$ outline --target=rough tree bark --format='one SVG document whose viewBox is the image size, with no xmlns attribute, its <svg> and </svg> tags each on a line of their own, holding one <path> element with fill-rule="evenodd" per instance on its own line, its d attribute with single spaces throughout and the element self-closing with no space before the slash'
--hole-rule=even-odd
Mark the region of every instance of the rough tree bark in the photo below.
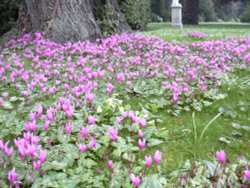
<svg viewBox="0 0 250 188">
<path fill-rule="evenodd" d="M 92 41 L 101 36 L 101 32 L 94 15 L 94 10 L 95 0 L 22 0 L 19 6 L 19 11 L 17 23 L 15 27 L 3 36 L 3 42 L 10 40 L 10 39 L 20 37 L 26 33 L 36 32 L 38 31 L 44 33 L 46 37 L 51 39 L 57 42 L 64 43 L 70 41 L 74 41 L 85 40 L 87 39 Z M 121 21 L 117 29 L 119 32 L 123 32 L 130 31 L 130 28 L 126 22 Z M 121 14 L 118 5 L 117 0 L 107 0 L 106 3 L 111 3 L 114 10 Z"/>
</svg>

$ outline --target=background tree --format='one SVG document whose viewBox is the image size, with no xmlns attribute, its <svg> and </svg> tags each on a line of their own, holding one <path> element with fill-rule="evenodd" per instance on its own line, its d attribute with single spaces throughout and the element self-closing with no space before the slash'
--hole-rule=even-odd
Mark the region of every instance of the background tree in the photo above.
<svg viewBox="0 0 250 188">
<path fill-rule="evenodd" d="M 240 16 L 240 20 L 243 22 L 250 23 L 250 2 L 249 2 L 247 3 L 246 4 L 246 8 L 242 15 Z"/>
<path fill-rule="evenodd" d="M 16 19 L 17 21 L 18 13 L 18 4 L 17 0 L 1 0 L 0 3 L 0 36 L 4 33 L 11 29 L 15 24 Z"/>
<path fill-rule="evenodd" d="M 157 15 L 161 17 L 163 20 L 164 21 L 170 21 L 171 19 L 171 8 L 172 0 L 151 0 L 151 7 L 152 13 L 153 15 Z"/>
<path fill-rule="evenodd" d="M 184 24 L 188 24 L 197 25 L 199 21 L 199 0 L 189 0 L 185 3 L 184 1 L 184 11 L 183 22 Z"/>
<path fill-rule="evenodd" d="M 151 13 L 151 0 L 120 0 L 119 2 L 119 6 L 122 12 L 125 16 L 125 18 L 128 23 L 131 27 L 132 29 L 137 30 L 145 29 L 146 26 L 149 21 Z"/>
<path fill-rule="evenodd" d="M 217 19 L 224 21 L 239 21 L 243 13 L 246 9 L 247 5 L 247 2 L 243 0 L 233 1 L 224 1 L 218 0 L 220 1 L 216 2 L 216 6 L 215 10 L 217 15 Z"/>
<path fill-rule="evenodd" d="M 99 37 L 106 36 L 116 33 L 131 32 L 131 27 L 134 29 L 144 29 L 149 20 L 150 14 L 150 4 L 151 0 L 137 0 L 133 1 L 129 0 L 63 0 L 65 1 L 57 0 L 20 0 L 18 7 L 18 17 L 17 22 L 14 28 L 3 36 L 2 39 L 4 41 L 21 36 L 26 33 L 39 31 L 44 32 L 47 37 L 55 41 L 63 43 L 69 41 L 86 40 L 84 39 L 94 40 Z M 18 0 L 10 0 L 12 1 L 3 0 L 5 4 L 0 1 L 0 7 L 1 13 L 5 14 L 7 12 L 4 8 L 9 8 L 12 15 L 14 13 L 13 9 L 14 7 L 17 13 L 17 4 Z M 7 23 L 7 19 L 3 17 L 2 21 Z M 11 26 L 0 33 L 0 35 L 11 27 Z M 14 2 L 15 6 L 9 3 Z"/>
<path fill-rule="evenodd" d="M 214 4 L 212 0 L 200 0 L 200 5 L 199 9 L 200 7 L 199 21 L 208 22 L 212 21 L 216 21 L 216 16 Z"/>
</svg>

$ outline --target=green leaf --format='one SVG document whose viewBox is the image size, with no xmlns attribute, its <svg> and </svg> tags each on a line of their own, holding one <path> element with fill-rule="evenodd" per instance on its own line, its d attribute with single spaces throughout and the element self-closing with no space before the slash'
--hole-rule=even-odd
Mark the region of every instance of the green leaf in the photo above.
<svg viewBox="0 0 250 188">
<path fill-rule="evenodd" d="M 151 126 L 151 127 L 148 128 L 144 130 L 143 131 L 144 138 L 147 140 L 151 138 L 153 133 L 157 132 L 157 131 L 156 127 Z"/>
<path fill-rule="evenodd" d="M 149 177 L 146 177 L 145 179 L 140 186 L 140 188 L 163 188 L 163 186 L 161 182 L 165 182 L 167 181 L 163 181 L 161 178 L 160 180 L 157 174 L 155 174 Z"/>
<path fill-rule="evenodd" d="M 215 164 L 209 161 L 204 160 L 204 162 L 207 168 L 208 173 L 210 176 L 214 176 L 216 172 L 217 172 L 219 168 L 218 164 Z"/>
<path fill-rule="evenodd" d="M 241 126 L 239 124 L 235 123 L 231 123 L 232 127 L 236 129 L 241 129 Z"/>
<path fill-rule="evenodd" d="M 81 158 L 80 161 L 80 165 L 83 165 L 81 166 L 86 167 L 90 169 L 94 166 L 97 166 L 99 164 L 97 162 L 89 158 Z"/>
<path fill-rule="evenodd" d="M 4 101 L 3 104 L 2 104 L 4 108 L 9 110 L 13 109 L 13 105 L 8 101 Z"/>
<path fill-rule="evenodd" d="M 156 136 L 165 140 L 166 142 L 168 140 L 169 132 L 170 131 L 164 128 L 155 133 Z"/>
<path fill-rule="evenodd" d="M 232 143 L 231 141 L 224 137 L 220 137 L 219 140 L 221 142 L 228 144 L 228 145 Z"/>
<path fill-rule="evenodd" d="M 209 101 L 203 101 L 204 106 L 206 106 L 207 107 L 212 105 L 213 103 Z"/>
<path fill-rule="evenodd" d="M 68 164 L 66 161 L 60 161 L 62 162 L 54 161 L 53 162 L 49 162 L 45 163 L 44 169 L 45 168 L 47 170 L 52 170 L 50 169 L 58 170 L 62 170 L 66 168 Z"/>
<path fill-rule="evenodd" d="M 75 145 L 71 144 L 64 144 L 63 146 L 63 150 L 66 154 L 70 154 L 70 156 L 74 159 L 79 158 L 79 151 L 77 147 Z"/>
<path fill-rule="evenodd" d="M 122 150 L 118 148 L 114 150 L 113 153 L 114 157 L 120 158 L 122 153 Z"/>
<path fill-rule="evenodd" d="M 159 145 L 163 143 L 163 141 L 158 139 L 152 139 L 148 140 L 148 146 L 151 147 Z"/>
</svg>

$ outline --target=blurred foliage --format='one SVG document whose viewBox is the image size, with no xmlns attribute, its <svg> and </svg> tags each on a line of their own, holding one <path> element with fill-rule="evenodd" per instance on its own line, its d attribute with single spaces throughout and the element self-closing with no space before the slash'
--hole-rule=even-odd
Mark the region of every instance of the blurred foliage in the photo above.
<svg viewBox="0 0 250 188">
<path fill-rule="evenodd" d="M 241 21 L 244 22 L 250 23 L 250 3 L 248 6 L 241 17 Z"/>
<path fill-rule="evenodd" d="M 151 12 L 151 7 L 150 9 L 151 1 L 149 0 L 120 0 L 119 3 L 121 11 L 124 13 L 125 17 L 126 20 L 131 27 L 132 29 L 137 30 L 145 29 L 146 26 L 149 21 Z"/>
<path fill-rule="evenodd" d="M 1 24 L 0 31 L 0 36 L 12 28 L 15 23 L 16 20 L 18 15 L 18 0 L 1 0 L 0 3 L 0 26 Z"/>
<path fill-rule="evenodd" d="M 223 21 L 235 21 L 246 20 L 244 19 L 240 19 L 241 17 L 243 18 L 243 14 L 247 14 L 249 11 L 246 10 L 248 0 L 199 0 L 199 20 L 200 22 Z M 163 21 L 170 21 L 171 19 L 171 6 L 172 0 L 151 0 L 151 7 L 152 11 L 151 20 L 154 21 L 161 21 L 157 18 L 159 17 L 163 19 Z M 187 6 L 190 5 L 191 1 L 185 0 L 180 0 L 178 1 L 182 4 L 183 10 L 182 9 L 183 15 L 183 21 L 191 16 L 188 14 L 193 11 Z"/>
<path fill-rule="evenodd" d="M 151 0 L 151 5 L 152 13 L 153 13 L 152 15 L 152 20 L 154 20 L 153 18 L 155 15 L 155 14 L 159 16 L 159 17 L 163 19 L 163 21 L 170 21 L 171 19 L 171 11 L 170 7 L 172 2 L 172 0 Z"/>
<path fill-rule="evenodd" d="M 94 11 L 96 18 L 97 23 L 99 26 L 104 37 L 107 37 L 115 33 L 117 33 L 117 28 L 119 25 L 119 21 L 125 18 L 121 18 L 122 15 L 117 12 L 113 9 L 111 4 L 103 2 L 102 0 L 96 0 L 95 3 L 95 7 Z"/>
<path fill-rule="evenodd" d="M 227 4 L 223 4 L 217 7 L 216 6 L 216 11 L 218 20 L 227 21 L 239 21 L 239 20 L 246 8 L 247 7 L 245 2 L 243 1 L 238 1 L 236 2 L 231 2 Z"/>
<path fill-rule="evenodd" d="M 216 15 L 213 1 L 211 0 L 200 0 L 200 9 L 199 20 L 205 22 L 217 21 L 216 20 Z"/>
</svg>

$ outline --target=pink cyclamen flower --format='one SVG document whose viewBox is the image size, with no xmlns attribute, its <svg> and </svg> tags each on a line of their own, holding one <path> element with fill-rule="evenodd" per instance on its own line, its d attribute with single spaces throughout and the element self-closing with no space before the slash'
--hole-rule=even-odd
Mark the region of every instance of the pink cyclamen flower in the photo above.
<svg viewBox="0 0 250 188">
<path fill-rule="evenodd" d="M 138 122 L 141 127 L 141 128 L 145 128 L 146 126 L 146 119 L 144 118 L 140 118 L 138 121 Z"/>
<path fill-rule="evenodd" d="M 64 84 L 64 87 L 65 91 L 69 91 L 70 90 L 70 86 L 68 84 Z"/>
<path fill-rule="evenodd" d="M 122 73 L 118 73 L 117 76 L 117 80 L 119 84 L 122 84 L 124 82 L 125 78 L 124 74 Z"/>
<path fill-rule="evenodd" d="M 44 164 L 46 159 L 47 154 L 46 150 L 40 150 L 40 160 L 41 164 Z"/>
<path fill-rule="evenodd" d="M 93 151 L 96 147 L 96 138 L 93 136 L 91 140 L 88 145 L 88 147 L 90 147 Z"/>
<path fill-rule="evenodd" d="M 249 170 L 245 170 L 244 173 L 244 177 L 249 180 L 250 180 L 250 171 Z"/>
<path fill-rule="evenodd" d="M 41 117 L 42 116 L 43 108 L 41 104 L 39 104 L 36 109 L 37 115 L 39 117 Z"/>
<path fill-rule="evenodd" d="M 31 144 L 35 144 L 34 145 L 38 144 L 39 140 L 39 137 L 35 135 L 34 136 L 32 132 L 30 135 L 30 140 Z"/>
<path fill-rule="evenodd" d="M 84 127 L 81 129 L 81 133 L 82 139 L 86 139 L 88 136 L 88 127 Z"/>
<path fill-rule="evenodd" d="M 88 124 L 93 125 L 95 124 L 95 118 L 93 116 L 89 116 L 88 120 Z"/>
<path fill-rule="evenodd" d="M 11 158 L 13 153 L 13 147 L 9 147 L 11 148 L 5 148 L 5 153 L 8 158 Z"/>
<path fill-rule="evenodd" d="M 154 162 L 157 164 L 159 164 L 161 160 L 162 156 L 162 153 L 158 150 L 157 150 L 154 155 Z"/>
<path fill-rule="evenodd" d="M 216 152 L 216 157 L 221 164 L 225 164 L 226 160 L 226 154 L 224 150 L 219 150 L 221 151 Z"/>
<path fill-rule="evenodd" d="M 4 99 L 0 98 L 0 107 L 3 103 L 3 100 Z"/>
<path fill-rule="evenodd" d="M 138 147 L 142 150 L 144 150 L 146 146 L 146 140 L 145 139 L 141 140 L 143 139 L 139 139 L 138 142 Z"/>
<path fill-rule="evenodd" d="M 85 153 L 87 149 L 87 146 L 86 145 L 78 144 L 78 147 L 81 153 Z"/>
<path fill-rule="evenodd" d="M 41 162 L 39 161 L 33 161 L 33 169 L 35 170 L 39 170 L 41 166 Z"/>
<path fill-rule="evenodd" d="M 70 109 L 66 111 L 66 114 L 67 118 L 71 119 L 73 117 L 74 109 L 71 107 L 68 108 Z"/>
<path fill-rule="evenodd" d="M 115 142 L 116 140 L 117 142 L 118 134 L 118 129 L 114 129 L 112 126 L 109 130 L 109 136 L 111 140 Z"/>
<path fill-rule="evenodd" d="M 70 136 L 72 128 L 72 123 L 67 123 L 65 127 L 66 134 L 69 136 Z"/>
<path fill-rule="evenodd" d="M 7 99 L 9 94 L 7 93 L 9 92 L 4 92 L 2 95 L 5 100 Z"/>
<path fill-rule="evenodd" d="M 122 112 L 121 114 L 123 119 L 126 119 L 128 116 L 128 112 Z"/>
<path fill-rule="evenodd" d="M 30 122 L 29 125 L 31 130 L 35 132 L 36 132 L 37 126 L 36 125 L 36 121 L 32 121 L 34 122 Z"/>
<path fill-rule="evenodd" d="M 17 176 L 18 178 L 18 174 L 15 172 L 15 168 L 12 169 L 12 170 L 8 172 L 8 181 L 10 184 L 11 185 L 16 185 L 16 187 L 19 187 L 19 184 Z"/>
<path fill-rule="evenodd" d="M 47 119 L 50 121 L 54 120 L 53 119 L 53 112 L 51 110 L 47 110 L 46 115 L 47 113 Z"/>
<path fill-rule="evenodd" d="M 90 93 L 89 93 L 85 95 L 87 96 L 86 97 L 87 101 L 89 101 L 91 104 L 94 100 L 94 94 Z"/>
<path fill-rule="evenodd" d="M 28 144 L 27 149 L 28 154 L 29 152 L 30 157 L 32 157 L 32 158 L 36 156 L 36 149 L 35 145 L 31 144 Z"/>
<path fill-rule="evenodd" d="M 140 129 L 138 132 L 138 136 L 141 140 L 143 137 L 143 133 Z"/>
<path fill-rule="evenodd" d="M 181 176 L 181 185 L 183 188 L 186 184 L 186 181 L 185 176 Z"/>
<path fill-rule="evenodd" d="M 147 168 L 150 168 L 152 164 L 152 157 L 150 156 L 145 156 L 145 163 Z"/>
<path fill-rule="evenodd" d="M 108 168 L 111 170 L 113 170 L 113 162 L 114 161 L 110 160 L 108 162 Z"/>
<path fill-rule="evenodd" d="M 22 91 L 23 96 L 26 98 L 29 96 L 29 92 L 27 91 Z"/>
<path fill-rule="evenodd" d="M 50 122 L 48 121 L 47 120 L 44 124 L 44 130 L 47 131 L 50 126 Z"/>
<path fill-rule="evenodd" d="M 116 120 L 117 125 L 121 125 L 122 122 L 120 117 L 117 117 Z"/>
<path fill-rule="evenodd" d="M 36 113 L 30 112 L 29 117 L 30 115 L 30 121 L 32 122 L 36 120 Z"/>
<path fill-rule="evenodd" d="M 114 87 L 110 82 L 107 86 L 106 91 L 107 93 L 111 95 L 113 91 Z"/>
<path fill-rule="evenodd" d="M 136 188 L 138 188 L 140 184 L 140 178 L 135 176 L 132 172 L 130 175 L 130 177 L 132 182 Z"/>
</svg>

